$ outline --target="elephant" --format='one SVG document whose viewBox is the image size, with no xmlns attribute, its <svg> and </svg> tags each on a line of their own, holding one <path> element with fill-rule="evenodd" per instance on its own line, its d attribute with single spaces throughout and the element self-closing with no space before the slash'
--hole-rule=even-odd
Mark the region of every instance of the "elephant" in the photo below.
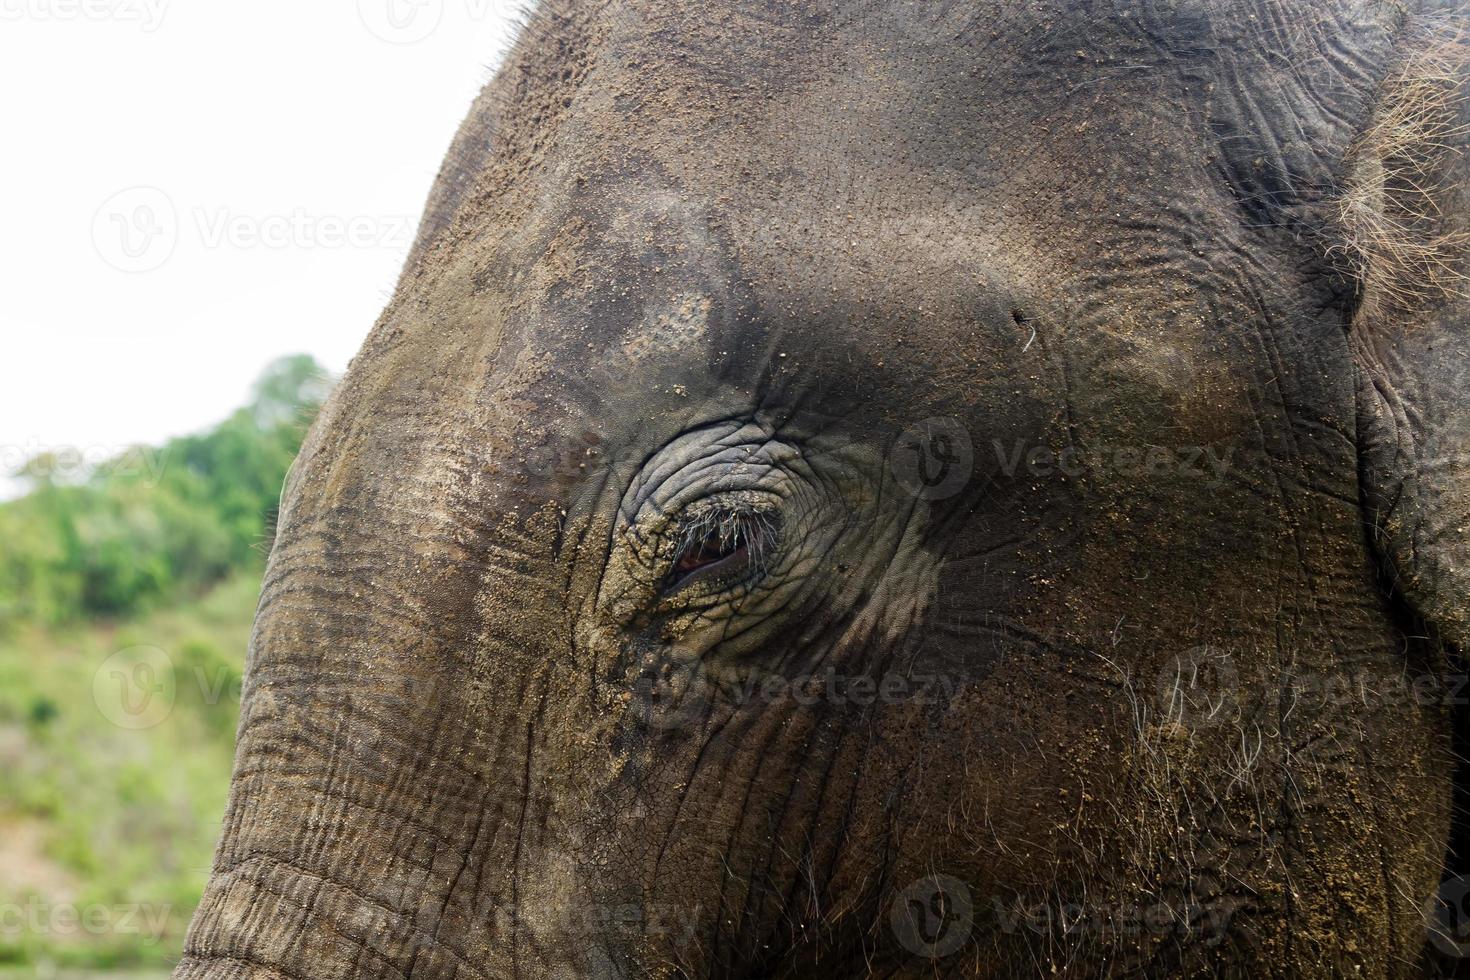
<svg viewBox="0 0 1470 980">
<path fill-rule="evenodd" d="M 453 141 L 392 298 L 313 426 L 287 479 L 247 660 L 231 791 L 213 867 L 174 977 L 281 978 L 1396 977 L 1453 975 L 1466 956 L 1465 648 L 1470 642 L 1470 314 L 1463 287 L 1469 218 L 1466 9 L 1436 0 L 704 0 L 540 0 Z"/>
</svg>

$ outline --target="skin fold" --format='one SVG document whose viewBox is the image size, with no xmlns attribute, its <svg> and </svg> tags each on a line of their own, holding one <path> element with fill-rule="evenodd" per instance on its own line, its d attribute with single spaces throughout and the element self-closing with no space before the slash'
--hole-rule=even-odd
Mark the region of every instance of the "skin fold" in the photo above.
<svg viewBox="0 0 1470 980">
<path fill-rule="evenodd" d="M 1458 274 L 1466 217 L 1460 9 L 1375 2 L 961 3 L 901 0 L 545 0 L 454 141 L 397 292 L 315 426 L 289 479 L 250 653 L 230 803 L 212 877 L 174 977 L 224 978 L 1419 977 L 1454 971 L 1461 941 L 1434 895 L 1462 896 L 1456 811 L 1460 650 L 1470 639 L 1467 322 Z"/>
</svg>

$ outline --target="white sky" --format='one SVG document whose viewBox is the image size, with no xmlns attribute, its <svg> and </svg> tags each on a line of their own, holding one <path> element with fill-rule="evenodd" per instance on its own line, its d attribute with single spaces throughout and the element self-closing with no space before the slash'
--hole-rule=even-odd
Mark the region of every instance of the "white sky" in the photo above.
<svg viewBox="0 0 1470 980">
<path fill-rule="evenodd" d="M 440 160 L 476 92 L 504 53 L 520 3 L 497 0 L 0 0 L 0 342 L 0 497 L 8 491 L 2 475 L 40 449 L 74 445 L 92 459 L 208 426 L 245 401 L 253 378 L 275 356 L 305 350 L 337 373 L 343 370 L 387 299 Z"/>
</svg>

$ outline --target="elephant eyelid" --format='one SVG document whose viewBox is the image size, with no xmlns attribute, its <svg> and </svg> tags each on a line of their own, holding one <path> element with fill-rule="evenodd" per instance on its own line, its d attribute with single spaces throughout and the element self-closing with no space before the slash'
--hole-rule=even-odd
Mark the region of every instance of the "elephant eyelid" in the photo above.
<svg viewBox="0 0 1470 980">
<path fill-rule="evenodd" d="M 713 582 L 728 578 L 741 581 L 762 577 L 768 570 L 779 540 L 780 522 L 774 510 L 730 502 L 717 502 L 700 508 L 680 521 L 674 537 L 676 542 L 669 564 L 664 593 L 676 592 L 700 582 Z"/>
</svg>

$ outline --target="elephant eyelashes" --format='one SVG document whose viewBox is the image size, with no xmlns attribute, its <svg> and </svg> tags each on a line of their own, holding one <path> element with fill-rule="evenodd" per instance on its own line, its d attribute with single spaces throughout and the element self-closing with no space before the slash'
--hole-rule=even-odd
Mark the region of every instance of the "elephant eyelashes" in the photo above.
<svg viewBox="0 0 1470 980">
<path fill-rule="evenodd" d="M 732 509 L 725 507 L 710 507 L 686 520 L 679 534 L 679 544 L 670 570 L 667 590 L 677 590 L 698 582 L 717 582 L 727 585 L 762 573 L 776 536 L 776 524 L 768 513 L 747 509 Z"/>
</svg>

